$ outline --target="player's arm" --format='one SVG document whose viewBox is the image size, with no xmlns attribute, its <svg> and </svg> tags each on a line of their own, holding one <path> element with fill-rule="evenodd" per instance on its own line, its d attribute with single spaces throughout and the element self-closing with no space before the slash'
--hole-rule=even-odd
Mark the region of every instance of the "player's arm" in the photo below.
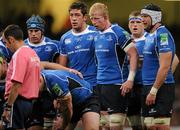
<svg viewBox="0 0 180 130">
<path fill-rule="evenodd" d="M 155 103 L 156 95 L 158 90 L 164 82 L 165 80 L 171 65 L 172 56 L 172 52 L 167 52 L 165 53 L 160 53 L 159 58 L 159 65 L 160 65 L 157 73 L 155 82 L 154 83 L 148 96 L 147 95 L 146 103 L 147 105 L 151 105 Z"/>
<path fill-rule="evenodd" d="M 70 93 L 69 93 L 63 98 L 58 98 L 56 102 L 57 102 L 56 108 L 57 110 L 57 116 L 54 122 L 53 128 L 54 127 L 56 129 L 65 129 L 68 125 L 71 119 L 73 113 L 72 106 L 72 97 Z"/>
<path fill-rule="evenodd" d="M 2 76 L 4 71 L 3 64 L 3 59 L 4 58 L 0 57 L 0 80 Z"/>
<path fill-rule="evenodd" d="M 130 68 L 128 78 L 127 80 L 132 81 L 134 81 L 134 79 L 136 71 L 138 59 L 138 54 L 134 43 L 132 42 L 124 49 L 128 56 L 130 64 L 129 62 L 130 66 Z"/>
<path fill-rule="evenodd" d="M 122 84 L 121 88 L 119 89 L 121 89 L 121 93 L 123 96 L 130 91 L 133 85 L 134 80 L 136 72 L 138 58 L 138 54 L 136 48 L 135 49 L 135 44 L 132 42 L 124 48 L 124 50 L 127 54 L 129 59 L 130 67 L 128 78 L 126 82 Z"/>
<path fill-rule="evenodd" d="M 60 54 L 59 63 L 60 64 L 64 66 L 67 66 L 68 62 L 68 60 L 67 56 L 61 55 Z"/>
<path fill-rule="evenodd" d="M 54 64 L 55 63 L 59 63 L 60 61 L 60 54 L 58 53 L 56 53 L 53 59 Z"/>
<path fill-rule="evenodd" d="M 78 71 L 74 69 L 68 68 L 62 65 L 55 63 L 43 61 L 41 63 L 40 61 L 41 68 L 46 69 L 52 69 L 59 70 L 57 69 L 61 70 L 65 70 L 75 74 L 82 78 L 83 78 L 82 74 Z"/>
<path fill-rule="evenodd" d="M 176 54 L 175 54 L 173 59 L 172 66 L 172 73 L 174 73 L 179 63 L 179 60 Z"/>
<path fill-rule="evenodd" d="M 3 55 L 2 57 L 0 53 L 0 79 L 4 79 L 6 74 L 7 68 L 7 63 L 3 57 Z"/>
</svg>

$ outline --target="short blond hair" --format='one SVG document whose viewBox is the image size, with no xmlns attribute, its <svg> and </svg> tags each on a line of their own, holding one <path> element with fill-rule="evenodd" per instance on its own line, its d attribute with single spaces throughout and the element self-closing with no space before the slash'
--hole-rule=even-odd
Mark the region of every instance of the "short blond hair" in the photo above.
<svg viewBox="0 0 180 130">
<path fill-rule="evenodd" d="M 98 11 L 102 13 L 103 16 L 109 17 L 109 13 L 108 8 L 105 4 L 101 3 L 95 3 L 90 7 L 89 14 L 91 17 L 94 11 Z"/>
</svg>

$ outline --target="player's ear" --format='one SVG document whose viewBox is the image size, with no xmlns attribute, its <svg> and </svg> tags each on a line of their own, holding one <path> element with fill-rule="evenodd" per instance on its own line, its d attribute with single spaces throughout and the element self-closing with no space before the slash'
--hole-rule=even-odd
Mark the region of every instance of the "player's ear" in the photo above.
<svg viewBox="0 0 180 130">
<path fill-rule="evenodd" d="M 15 38 L 11 36 L 7 36 L 9 37 L 7 39 L 10 44 L 14 42 L 15 42 Z"/>
<path fill-rule="evenodd" d="M 86 22 L 88 19 L 88 15 L 86 13 L 84 16 L 84 21 Z"/>
</svg>

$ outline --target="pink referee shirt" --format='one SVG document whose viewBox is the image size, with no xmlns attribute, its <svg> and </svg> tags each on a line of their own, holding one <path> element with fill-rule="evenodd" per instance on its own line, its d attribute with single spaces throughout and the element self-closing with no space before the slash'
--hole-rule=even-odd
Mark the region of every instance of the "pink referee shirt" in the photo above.
<svg viewBox="0 0 180 130">
<path fill-rule="evenodd" d="M 19 95 L 24 97 L 27 99 L 38 98 L 40 79 L 40 62 L 39 58 L 34 50 L 27 46 L 23 46 L 17 50 L 14 54 L 12 58 L 8 67 L 7 76 L 6 76 L 5 95 L 5 99 L 7 99 L 10 92 L 10 89 L 12 85 L 12 82 L 10 81 L 16 81 L 20 83 L 22 83 L 22 85 L 19 89 Z"/>
</svg>

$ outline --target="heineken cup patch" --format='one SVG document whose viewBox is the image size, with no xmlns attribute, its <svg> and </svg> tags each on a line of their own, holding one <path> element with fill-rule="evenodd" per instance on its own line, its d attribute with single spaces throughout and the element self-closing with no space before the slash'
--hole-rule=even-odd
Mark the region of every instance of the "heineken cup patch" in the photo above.
<svg viewBox="0 0 180 130">
<path fill-rule="evenodd" d="M 128 32 L 127 31 L 123 31 L 123 34 L 127 37 L 125 38 L 130 39 L 130 36 Z"/>
<path fill-rule="evenodd" d="M 168 45 L 168 34 L 166 33 L 162 33 L 164 34 L 160 34 L 160 45 Z"/>
<path fill-rule="evenodd" d="M 56 84 L 52 87 L 52 91 L 58 96 L 61 96 L 63 93 L 62 89 L 60 88 L 58 84 Z"/>
</svg>

